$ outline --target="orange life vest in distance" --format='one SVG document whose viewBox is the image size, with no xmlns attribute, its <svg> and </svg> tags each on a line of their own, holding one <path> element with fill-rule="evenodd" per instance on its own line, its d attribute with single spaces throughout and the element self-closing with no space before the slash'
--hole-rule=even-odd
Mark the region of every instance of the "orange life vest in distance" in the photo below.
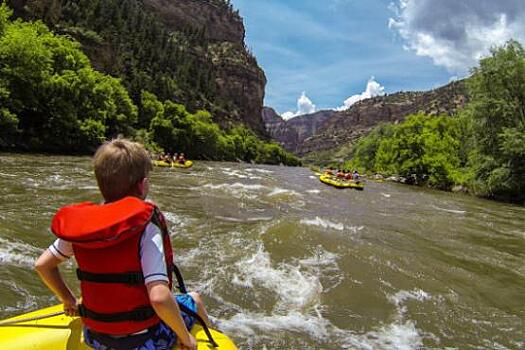
<svg viewBox="0 0 525 350">
<path fill-rule="evenodd" d="M 134 197 L 127 197 L 118 201 L 103 205 L 99 205 L 88 202 L 62 207 L 53 218 L 51 229 L 57 237 L 72 243 L 74 254 L 78 265 L 77 276 L 80 280 L 82 303 L 79 308 L 79 312 L 85 325 L 96 332 L 115 335 L 131 334 L 153 326 L 160 321 L 150 303 L 142 271 L 140 255 L 140 241 L 147 225 L 152 222 L 159 226 L 163 235 L 164 250 L 170 290 L 172 286 L 173 253 L 165 220 L 156 206 Z"/>
</svg>

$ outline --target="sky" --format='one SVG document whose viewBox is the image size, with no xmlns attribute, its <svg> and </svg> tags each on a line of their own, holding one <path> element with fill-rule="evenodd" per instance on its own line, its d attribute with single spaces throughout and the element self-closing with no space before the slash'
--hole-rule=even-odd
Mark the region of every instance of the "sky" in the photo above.
<svg viewBox="0 0 525 350">
<path fill-rule="evenodd" d="M 525 44 L 525 0 L 298 0 L 230 0 L 243 18 L 246 31 L 246 44 L 255 55 L 267 78 L 265 105 L 273 108 L 286 119 L 299 115 L 327 109 L 342 110 L 365 98 L 400 91 L 427 90 L 444 85 L 453 80 L 467 76 L 471 68 L 495 45 L 500 45 L 512 38 Z"/>
</svg>

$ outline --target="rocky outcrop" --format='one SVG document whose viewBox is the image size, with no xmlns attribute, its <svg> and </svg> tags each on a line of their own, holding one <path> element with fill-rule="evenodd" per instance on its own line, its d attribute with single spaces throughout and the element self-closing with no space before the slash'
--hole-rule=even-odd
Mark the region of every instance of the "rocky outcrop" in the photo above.
<svg viewBox="0 0 525 350">
<path fill-rule="evenodd" d="M 247 50 L 244 43 L 245 33 L 243 22 L 237 11 L 231 12 L 228 5 L 219 0 L 212 1 L 192 0 L 144 0 L 145 5 L 157 13 L 171 30 L 184 30 L 189 27 L 202 30 L 205 38 L 210 41 L 208 48 L 208 53 L 211 57 L 214 66 L 216 78 L 216 92 L 221 100 L 230 101 L 233 108 L 223 112 L 227 115 L 216 121 L 224 127 L 228 127 L 232 124 L 239 123 L 246 125 L 262 137 L 267 134 L 261 117 L 266 81 L 265 73 L 258 65 L 255 58 Z"/>
<path fill-rule="evenodd" d="M 229 101 L 235 108 L 231 108 L 226 111 L 228 115 L 229 119 L 224 119 L 227 123 L 219 123 L 227 127 L 232 123 L 240 123 L 248 126 L 260 136 L 266 137 L 267 133 L 261 116 L 265 91 L 266 79 L 264 72 L 258 65 L 254 57 L 245 50 L 243 45 L 234 44 L 226 42 L 222 42 L 208 46 L 212 56 L 212 62 L 215 66 L 216 74 L 217 93 L 221 99 Z"/>
<path fill-rule="evenodd" d="M 289 150 L 294 149 L 294 145 L 299 144 L 298 131 L 293 128 L 289 128 L 286 126 L 286 122 L 281 116 L 276 113 L 274 109 L 267 107 L 263 107 L 262 117 L 267 131 L 275 141 L 276 141 L 284 147 Z"/>
<path fill-rule="evenodd" d="M 245 31 L 242 19 L 237 12 L 230 12 L 227 5 L 219 1 L 185 0 L 146 0 L 144 3 L 148 9 L 153 10 L 167 25 L 170 29 L 181 31 L 189 27 L 204 29 L 204 34 L 207 39 L 219 42 L 230 42 L 239 44 L 243 44 L 245 35 Z"/>
<path fill-rule="evenodd" d="M 318 131 L 323 129 L 323 124 L 328 120 L 335 115 L 336 111 L 322 111 L 307 115 L 299 116 L 286 121 L 281 118 L 272 108 L 264 107 L 263 110 L 263 119 L 267 130 L 273 138 L 287 150 L 298 153 L 298 147 L 309 137 L 318 133 Z"/>
<path fill-rule="evenodd" d="M 451 83 L 443 87 L 427 92 L 401 92 L 385 96 L 371 98 L 357 103 L 347 110 L 343 111 L 324 111 L 298 117 L 285 121 L 277 127 L 275 122 L 269 129 L 269 124 L 263 113 L 267 128 L 273 138 L 283 145 L 288 150 L 302 156 L 309 153 L 334 149 L 346 144 L 353 143 L 369 132 L 378 124 L 384 122 L 396 123 L 401 121 L 408 115 L 420 112 L 431 115 L 453 115 L 458 109 L 463 107 L 467 101 L 465 85 L 463 81 Z M 295 135 L 301 134 L 301 137 Z"/>
</svg>

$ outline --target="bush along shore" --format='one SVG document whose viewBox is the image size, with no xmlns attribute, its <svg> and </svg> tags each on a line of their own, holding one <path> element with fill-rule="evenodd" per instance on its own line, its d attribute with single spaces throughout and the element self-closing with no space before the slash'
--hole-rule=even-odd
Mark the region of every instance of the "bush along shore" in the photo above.
<svg viewBox="0 0 525 350">
<path fill-rule="evenodd" d="M 41 21 L 29 22 L 11 20 L 12 12 L 5 3 L 0 6 L 0 150 L 84 154 L 90 153 L 105 140 L 121 135 L 142 142 L 153 151 L 183 152 L 193 159 L 200 159 L 253 162 L 271 164 L 300 165 L 300 160 L 274 143 L 264 141 L 243 125 L 234 126 L 227 130 L 222 129 L 212 121 L 212 115 L 203 109 L 190 114 L 185 106 L 169 100 L 160 101 L 154 93 L 143 90 L 137 106 L 120 80 L 94 70 L 77 42 L 68 37 L 54 34 Z"/>
<path fill-rule="evenodd" d="M 425 185 L 438 189 L 468 192 L 482 197 L 519 203 L 525 203 L 525 51 L 517 41 L 510 41 L 503 46 L 493 49 L 490 56 L 480 60 L 479 66 L 473 69 L 467 83 L 469 94 L 469 104 L 454 116 L 429 116 L 422 114 L 411 115 L 400 124 L 383 124 L 378 126 L 368 135 L 360 140 L 353 149 L 351 160 L 344 164 L 345 168 L 354 169 L 398 182 Z"/>
</svg>

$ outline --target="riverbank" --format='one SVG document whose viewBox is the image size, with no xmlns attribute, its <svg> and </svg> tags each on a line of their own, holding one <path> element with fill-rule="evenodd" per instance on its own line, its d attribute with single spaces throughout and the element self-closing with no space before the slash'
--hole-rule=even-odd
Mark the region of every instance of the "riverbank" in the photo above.
<svg viewBox="0 0 525 350">
<path fill-rule="evenodd" d="M 365 178 L 375 181 L 384 182 L 400 183 L 401 184 L 422 187 L 442 191 L 456 193 L 460 193 L 479 198 L 491 200 L 504 203 L 510 203 L 525 206 L 525 199 L 517 199 L 514 197 L 496 196 L 498 195 L 489 196 L 479 195 L 473 190 L 463 185 L 453 185 L 452 187 L 436 186 L 429 185 L 428 176 L 424 177 L 413 176 L 411 177 L 405 177 L 397 175 L 384 175 L 376 173 L 377 174 L 364 175 Z"/>
</svg>

